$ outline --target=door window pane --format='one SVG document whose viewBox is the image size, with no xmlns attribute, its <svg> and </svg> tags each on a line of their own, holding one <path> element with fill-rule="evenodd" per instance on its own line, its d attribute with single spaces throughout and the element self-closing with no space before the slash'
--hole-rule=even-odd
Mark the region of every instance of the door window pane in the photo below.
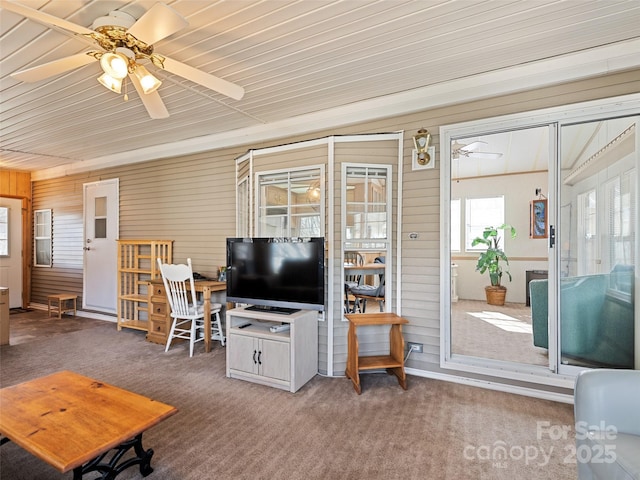
<svg viewBox="0 0 640 480">
<path fill-rule="evenodd" d="M 102 238 L 100 239 L 107 238 L 107 197 L 96 197 L 94 204 L 95 208 L 94 219 L 94 235 L 95 239 Z"/>
</svg>

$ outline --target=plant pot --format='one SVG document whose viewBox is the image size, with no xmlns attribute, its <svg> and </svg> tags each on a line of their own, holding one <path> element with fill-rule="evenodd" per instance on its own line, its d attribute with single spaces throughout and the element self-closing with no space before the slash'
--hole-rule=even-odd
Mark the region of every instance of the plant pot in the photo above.
<svg viewBox="0 0 640 480">
<path fill-rule="evenodd" d="M 507 288 L 503 286 L 486 286 L 485 289 L 486 296 L 486 300 L 489 305 L 503 306 L 505 303 L 505 299 L 507 291 Z"/>
</svg>

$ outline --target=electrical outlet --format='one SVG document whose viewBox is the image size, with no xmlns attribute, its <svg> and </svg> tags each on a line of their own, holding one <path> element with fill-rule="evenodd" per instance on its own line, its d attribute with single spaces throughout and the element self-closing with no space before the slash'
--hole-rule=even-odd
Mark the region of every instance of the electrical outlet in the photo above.
<svg viewBox="0 0 640 480">
<path fill-rule="evenodd" d="M 407 347 L 409 351 L 412 351 L 416 353 L 423 353 L 423 344 L 412 342 L 407 342 Z"/>
</svg>

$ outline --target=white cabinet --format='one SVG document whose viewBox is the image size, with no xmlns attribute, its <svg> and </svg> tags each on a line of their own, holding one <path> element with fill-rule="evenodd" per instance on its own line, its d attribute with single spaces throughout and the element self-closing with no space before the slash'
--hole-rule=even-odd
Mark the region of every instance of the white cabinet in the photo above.
<svg viewBox="0 0 640 480">
<path fill-rule="evenodd" d="M 290 345 L 289 341 L 271 340 L 238 334 L 234 336 L 234 345 L 229 361 L 230 367 L 234 370 L 261 376 L 271 379 L 279 380 L 287 382 L 290 380 Z"/>
<path fill-rule="evenodd" d="M 240 379 L 295 392 L 317 374 L 318 339 L 317 312 L 304 310 L 288 315 L 251 311 L 243 307 L 230 310 L 226 313 L 227 339 L 226 353 L 227 357 L 227 377 Z M 270 326 L 289 325 L 288 331 L 270 332 Z"/>
</svg>

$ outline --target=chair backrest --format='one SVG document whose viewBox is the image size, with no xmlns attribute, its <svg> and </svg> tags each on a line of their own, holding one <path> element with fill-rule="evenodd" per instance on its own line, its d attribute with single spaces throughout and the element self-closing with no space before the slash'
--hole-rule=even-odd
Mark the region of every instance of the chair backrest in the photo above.
<svg viewBox="0 0 640 480">
<path fill-rule="evenodd" d="M 364 258 L 361 253 L 357 252 L 349 251 L 345 251 L 344 254 L 344 261 L 347 263 L 352 263 L 352 264 L 360 266 L 364 264 Z"/>
<path fill-rule="evenodd" d="M 347 251 L 344 254 L 344 262 L 352 264 L 358 266 L 362 266 L 364 263 L 364 257 L 359 252 Z M 362 280 L 362 275 L 360 274 L 345 275 L 345 281 L 360 284 Z"/>
<path fill-rule="evenodd" d="M 163 264 L 158 257 L 158 263 L 173 316 L 184 317 L 192 316 L 197 312 L 196 295 L 192 267 L 190 258 L 187 259 L 187 264 Z"/>
<path fill-rule="evenodd" d="M 352 292 L 356 295 L 378 298 L 384 300 L 385 294 L 385 274 L 380 272 L 379 277 L 379 281 L 377 287 L 369 286 L 362 287 L 367 290 L 362 289 L 352 288 Z M 385 257 L 377 257 L 374 259 L 374 263 L 385 263 Z"/>
</svg>

